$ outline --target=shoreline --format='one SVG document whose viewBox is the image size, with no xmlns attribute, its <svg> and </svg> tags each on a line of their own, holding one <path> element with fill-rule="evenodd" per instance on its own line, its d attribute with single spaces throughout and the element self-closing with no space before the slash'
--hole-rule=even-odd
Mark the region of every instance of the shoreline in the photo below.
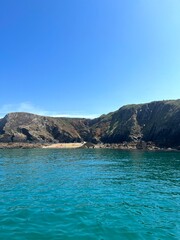
<svg viewBox="0 0 180 240">
<path fill-rule="evenodd" d="M 54 143 L 56 144 L 52 144 L 47 146 L 42 146 L 43 149 L 70 149 L 79 148 L 83 147 L 84 143 Z"/>
<path fill-rule="evenodd" d="M 128 150 L 132 150 L 151 151 L 167 151 L 165 152 L 175 151 L 179 152 L 180 150 L 175 148 L 162 148 L 158 147 L 153 144 L 149 144 L 144 145 L 144 143 L 140 145 L 134 142 L 132 142 L 124 144 L 125 143 L 116 144 L 110 143 L 112 144 L 102 144 L 104 143 L 94 144 L 85 142 L 77 143 L 30 143 L 16 142 L 2 143 L 1 141 L 0 145 L 0 149 L 89 149 L 87 148 L 94 149 L 111 149 Z"/>
</svg>

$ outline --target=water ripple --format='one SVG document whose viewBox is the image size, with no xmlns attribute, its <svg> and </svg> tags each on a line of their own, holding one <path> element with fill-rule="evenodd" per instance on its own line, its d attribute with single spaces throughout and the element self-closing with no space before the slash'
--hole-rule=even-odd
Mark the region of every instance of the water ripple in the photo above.
<svg viewBox="0 0 180 240">
<path fill-rule="evenodd" d="M 12 240 L 58 239 L 88 239 L 96 239 L 100 240 L 113 239 L 139 239 L 166 239 L 170 240 L 180 239 L 180 226 L 179 222 L 180 216 L 179 212 L 180 206 L 180 190 L 179 186 L 180 174 L 180 153 L 126 151 L 98 149 L 97 150 L 83 149 L 65 150 L 41 149 L 28 150 L 23 149 L 19 150 L 0 150 L 0 240 Z"/>
</svg>

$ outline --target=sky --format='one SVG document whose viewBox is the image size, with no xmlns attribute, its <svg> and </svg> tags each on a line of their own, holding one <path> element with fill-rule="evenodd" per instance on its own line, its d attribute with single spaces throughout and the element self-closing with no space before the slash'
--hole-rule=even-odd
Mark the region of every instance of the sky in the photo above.
<svg viewBox="0 0 180 240">
<path fill-rule="evenodd" d="M 25 0 L 0 0 L 0 116 L 4 116 L 6 113 L 20 111 L 52 116 L 74 116 L 95 117 L 119 109 L 122 105 L 134 103 L 143 103 L 157 100 L 176 99 L 180 98 L 180 0 Z"/>
</svg>

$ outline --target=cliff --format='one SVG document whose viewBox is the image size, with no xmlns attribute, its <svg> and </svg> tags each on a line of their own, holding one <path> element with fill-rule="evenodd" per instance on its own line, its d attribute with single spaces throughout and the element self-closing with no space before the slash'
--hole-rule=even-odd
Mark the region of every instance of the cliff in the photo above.
<svg viewBox="0 0 180 240">
<path fill-rule="evenodd" d="M 145 104 L 133 105 L 128 105 L 121 108 L 109 116 L 109 123 L 106 131 L 102 134 L 101 139 L 102 142 L 117 143 L 125 141 L 129 142 L 132 141 L 143 141 L 147 142 L 150 141 L 161 147 L 176 147 L 180 146 L 180 99 L 175 101 L 161 101 L 153 102 Z"/>
<path fill-rule="evenodd" d="M 32 142 L 43 143 L 74 142 L 78 142 L 85 141 L 95 143 L 122 143 L 127 142 L 135 143 L 146 142 L 151 142 L 157 146 L 168 148 L 168 147 L 175 148 L 180 148 L 180 100 L 170 100 L 168 101 L 158 101 L 145 104 L 128 105 L 122 107 L 116 111 L 92 120 L 88 119 L 68 118 L 60 118 L 46 117 L 28 113 L 13 113 L 7 114 L 4 118 L 0 119 L 0 142 Z"/>
</svg>

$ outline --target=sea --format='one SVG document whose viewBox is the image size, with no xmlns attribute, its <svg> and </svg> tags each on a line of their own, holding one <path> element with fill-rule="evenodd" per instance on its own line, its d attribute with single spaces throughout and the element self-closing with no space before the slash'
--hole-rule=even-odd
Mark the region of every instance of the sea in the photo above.
<svg viewBox="0 0 180 240">
<path fill-rule="evenodd" d="M 2 149 L 0 151 L 0 240 L 97 240 L 180 240 L 180 152 L 140 151 L 126 151 L 114 149 Z"/>
</svg>

